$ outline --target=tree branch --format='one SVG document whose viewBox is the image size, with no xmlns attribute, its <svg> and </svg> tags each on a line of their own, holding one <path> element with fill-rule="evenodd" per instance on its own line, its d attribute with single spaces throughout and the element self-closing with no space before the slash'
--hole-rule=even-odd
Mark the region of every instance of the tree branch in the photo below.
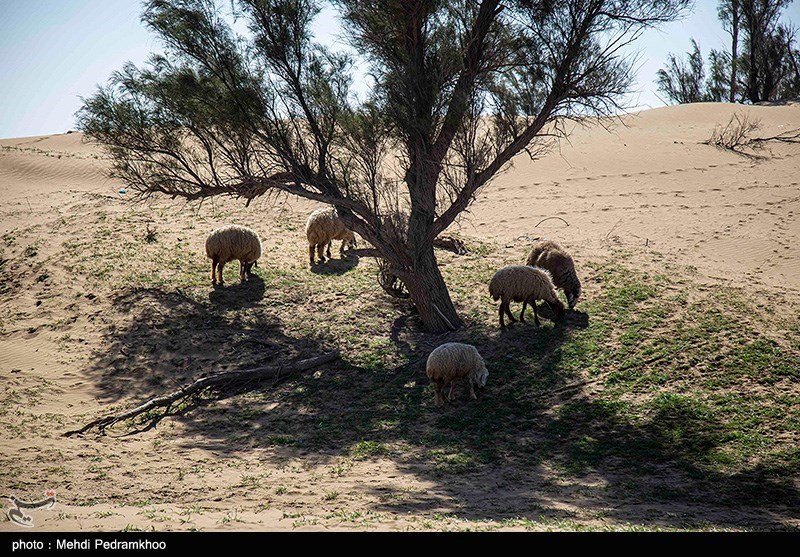
<svg viewBox="0 0 800 557">
<path fill-rule="evenodd" d="M 78 429 L 65 432 L 64 436 L 68 437 L 78 434 L 82 434 L 94 428 L 98 429 L 100 433 L 119 422 L 130 419 L 159 408 L 165 408 L 164 413 L 152 420 L 158 421 L 167 415 L 171 406 L 175 403 L 210 391 L 239 386 L 254 382 L 261 382 L 270 378 L 274 383 L 291 374 L 309 370 L 334 360 L 339 356 L 338 351 L 333 351 L 313 358 L 302 360 L 290 365 L 267 366 L 242 370 L 218 373 L 200 379 L 189 385 L 169 394 L 153 398 L 129 411 L 96 419 Z"/>
<path fill-rule="evenodd" d="M 474 84 L 480 69 L 485 41 L 491 26 L 498 14 L 503 10 L 503 6 L 498 6 L 500 0 L 484 0 L 481 4 L 478 14 L 474 22 L 467 45 L 467 49 L 464 56 L 463 67 L 452 93 L 449 106 L 439 133 L 433 145 L 431 152 L 431 162 L 440 169 L 443 160 L 467 111 L 469 104 L 468 99 L 474 88 Z"/>
</svg>

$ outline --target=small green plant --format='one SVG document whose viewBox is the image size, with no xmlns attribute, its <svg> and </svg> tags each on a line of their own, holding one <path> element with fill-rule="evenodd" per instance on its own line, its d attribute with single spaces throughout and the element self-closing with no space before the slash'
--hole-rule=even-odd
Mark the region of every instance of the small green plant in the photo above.
<svg viewBox="0 0 800 557">
<path fill-rule="evenodd" d="M 155 228 L 151 228 L 149 223 L 147 223 L 144 238 L 145 243 L 151 244 L 157 242 L 157 232 Z"/>
<path fill-rule="evenodd" d="M 336 500 L 339 496 L 339 492 L 334 490 L 329 492 L 325 493 L 324 498 L 324 500 L 329 501 Z"/>
</svg>

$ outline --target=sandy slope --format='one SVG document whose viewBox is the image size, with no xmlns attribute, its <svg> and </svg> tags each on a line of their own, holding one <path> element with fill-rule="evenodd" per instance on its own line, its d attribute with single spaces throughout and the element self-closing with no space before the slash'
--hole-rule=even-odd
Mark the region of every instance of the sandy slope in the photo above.
<svg viewBox="0 0 800 557">
<path fill-rule="evenodd" d="M 194 512 L 176 478 L 197 469 L 209 469 L 193 486 L 202 492 L 202 508 L 189 525 L 201 528 L 227 527 L 256 528 L 322 527 L 315 524 L 292 524 L 291 515 L 316 504 L 307 490 L 290 491 L 291 501 L 259 513 L 230 511 L 248 499 L 247 469 L 264 470 L 255 450 L 235 466 L 211 465 L 226 456 L 224 450 L 192 443 L 157 450 L 155 437 L 142 436 L 120 440 L 64 440 L 58 433 L 99 404 L 120 399 L 99 390 L 87 368 L 88 355 L 102 340 L 98 326 L 113 327 L 118 316 L 104 297 L 114 293 L 88 290 L 80 266 L 58 259 L 70 245 L 91 254 L 85 239 L 104 234 L 106 215 L 128 215 L 131 228 L 140 231 L 151 218 L 143 208 L 132 209 L 117 191 L 121 185 L 105 177 L 106 165 L 94 147 L 82 143 L 80 133 L 44 137 L 0 140 L 0 257 L 3 283 L 0 287 L 0 372 L 9 405 L 27 397 L 36 404 L 11 424 L 14 434 L 0 433 L 4 472 L 0 492 L 6 491 L 9 478 L 29 486 L 56 487 L 64 494 L 58 516 L 41 511 L 41 523 L 46 529 L 118 529 L 145 519 L 159 528 L 183 528 Z M 518 251 L 522 260 L 529 238 L 547 236 L 568 245 L 577 259 L 608 257 L 612 247 L 629 249 L 646 266 L 662 260 L 695 267 L 699 280 L 740 285 L 754 283 L 765 290 L 781 290 L 800 295 L 800 146 L 776 146 L 762 158 L 749 158 L 701 144 L 716 125 L 726 122 L 734 110 L 744 110 L 762 121 L 765 135 L 800 127 L 800 105 L 742 108 L 719 103 L 656 109 L 628 117 L 611 132 L 599 127 L 577 128 L 559 149 L 534 162 L 519 158 L 514 167 L 491 184 L 458 225 L 463 234 L 497 241 Z M 356 463 L 345 480 L 326 475 L 314 490 L 356 493 L 354 507 L 366 512 L 375 506 L 373 484 L 435 496 L 434 487 L 397 469 L 390 459 Z M 202 240 L 205 231 L 224 221 L 211 206 L 204 218 L 190 209 L 159 214 L 162 238 L 188 243 L 203 269 Z M 248 223 L 259 224 L 278 217 L 300 223 L 312 204 L 293 199 L 278 210 L 245 211 L 235 202 L 222 203 Z M 180 503 L 152 505 L 144 518 L 140 507 L 114 505 L 122 493 L 160 490 L 160 499 L 172 496 Z M 327 469 L 332 461 L 321 458 L 314 463 L 287 461 L 284 467 L 270 471 L 272 486 L 295 474 Z M 274 257 L 288 245 L 304 250 L 300 231 L 296 239 L 276 236 L 265 240 L 265 251 Z M 111 473 L 117 490 L 110 500 L 92 495 L 93 485 Z M 394 517 L 386 528 L 418 527 L 417 517 Z M 147 478 L 139 476 L 136 461 L 149 454 Z M 121 235 L 126 231 L 115 225 L 107 233 Z M 451 511 L 444 502 L 429 511 Z M 0 529 L 13 530 L 14 526 L 2 522 Z M 85 265 L 103 264 L 96 258 Z"/>
<path fill-rule="evenodd" d="M 737 107 L 726 104 L 703 103 L 695 105 L 669 107 L 646 111 L 628 117 L 610 133 L 600 128 L 576 129 L 567 145 L 536 162 L 518 158 L 514 169 L 498 179 L 473 207 L 474 218 L 465 224 L 465 232 L 476 230 L 479 234 L 507 241 L 524 235 L 544 235 L 560 239 L 578 251 L 590 254 L 603 253 L 608 243 L 662 254 L 666 259 L 696 266 L 703 275 L 742 284 L 752 280 L 772 287 L 800 288 L 800 224 L 796 221 L 800 207 L 800 150 L 797 146 L 774 148 L 768 159 L 750 159 L 703 144 L 717 124 L 726 122 Z M 761 119 L 765 136 L 800 127 L 800 103 L 788 106 L 746 108 L 752 118 Z M 533 228 L 543 217 L 562 216 L 571 226 L 553 218 Z"/>
</svg>

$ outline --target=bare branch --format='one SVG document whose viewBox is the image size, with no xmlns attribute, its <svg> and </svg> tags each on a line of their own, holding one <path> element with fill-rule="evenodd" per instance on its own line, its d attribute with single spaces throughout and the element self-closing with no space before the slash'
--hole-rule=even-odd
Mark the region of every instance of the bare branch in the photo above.
<svg viewBox="0 0 800 557">
<path fill-rule="evenodd" d="M 309 370 L 334 360 L 339 356 L 338 351 L 334 351 L 312 358 L 299 361 L 293 364 L 287 365 L 270 366 L 218 373 L 200 379 L 169 394 L 153 398 L 127 412 L 106 416 L 92 421 L 77 430 L 70 430 L 63 434 L 68 437 L 78 434 L 82 434 L 96 427 L 101 434 L 106 429 L 122 421 L 128 420 L 160 408 L 165 409 L 162 415 L 152 419 L 158 421 L 167 415 L 174 404 L 215 391 L 218 397 L 224 398 L 224 394 L 219 394 L 222 389 L 231 390 L 235 388 L 268 380 L 275 382 L 286 377 L 291 374 Z"/>
</svg>

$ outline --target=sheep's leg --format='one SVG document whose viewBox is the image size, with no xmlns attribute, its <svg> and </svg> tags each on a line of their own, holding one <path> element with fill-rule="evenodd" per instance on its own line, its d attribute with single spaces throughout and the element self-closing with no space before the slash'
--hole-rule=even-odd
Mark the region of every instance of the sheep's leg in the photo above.
<svg viewBox="0 0 800 557">
<path fill-rule="evenodd" d="M 245 265 L 244 261 L 240 260 L 239 259 L 240 267 L 240 282 L 244 282 L 246 280 L 245 277 Z"/>
<path fill-rule="evenodd" d="M 324 243 L 317 244 L 317 253 L 318 259 L 321 263 L 325 261 L 324 252 L 325 247 L 325 243 L 323 242 Z"/>
<path fill-rule="evenodd" d="M 512 323 L 517 321 L 515 317 L 513 315 L 510 310 L 510 301 L 506 303 L 505 310 L 508 317 Z"/>
<path fill-rule="evenodd" d="M 448 400 L 451 401 L 453 400 L 453 396 L 455 385 L 455 380 L 452 380 L 450 383 L 450 390 L 448 396 Z"/>
<path fill-rule="evenodd" d="M 499 316 L 500 326 L 505 329 L 504 314 L 504 302 L 501 301 L 501 303 L 499 307 Z"/>
<path fill-rule="evenodd" d="M 217 282 L 216 277 L 216 268 L 219 262 L 219 258 L 215 255 L 212 259 L 212 270 L 211 275 L 212 285 L 216 285 Z"/>
<path fill-rule="evenodd" d="M 330 247 L 331 249 L 332 240 L 329 240 L 326 245 L 327 255 L 328 259 L 331 259 L 331 254 Z"/>
<path fill-rule="evenodd" d="M 443 384 L 439 382 L 434 383 L 435 389 L 435 405 L 440 406 L 444 404 L 444 401 L 442 395 Z"/>
<path fill-rule="evenodd" d="M 227 262 L 220 261 L 217 267 L 218 271 L 218 281 L 220 285 L 224 284 L 223 273 L 224 266 Z"/>
<path fill-rule="evenodd" d="M 524 315 L 526 310 L 527 304 L 527 300 L 524 300 L 523 303 L 522 309 L 519 320 L 523 323 L 525 322 Z"/>
<path fill-rule="evenodd" d="M 471 378 L 468 378 L 469 387 L 470 391 L 470 395 L 472 399 L 477 399 L 477 397 L 474 390 L 473 382 Z"/>
<path fill-rule="evenodd" d="M 532 302 L 532 304 L 534 311 L 535 319 L 535 323 L 537 327 L 541 325 L 540 320 L 539 322 L 537 307 L 536 301 L 535 298 Z"/>
</svg>

